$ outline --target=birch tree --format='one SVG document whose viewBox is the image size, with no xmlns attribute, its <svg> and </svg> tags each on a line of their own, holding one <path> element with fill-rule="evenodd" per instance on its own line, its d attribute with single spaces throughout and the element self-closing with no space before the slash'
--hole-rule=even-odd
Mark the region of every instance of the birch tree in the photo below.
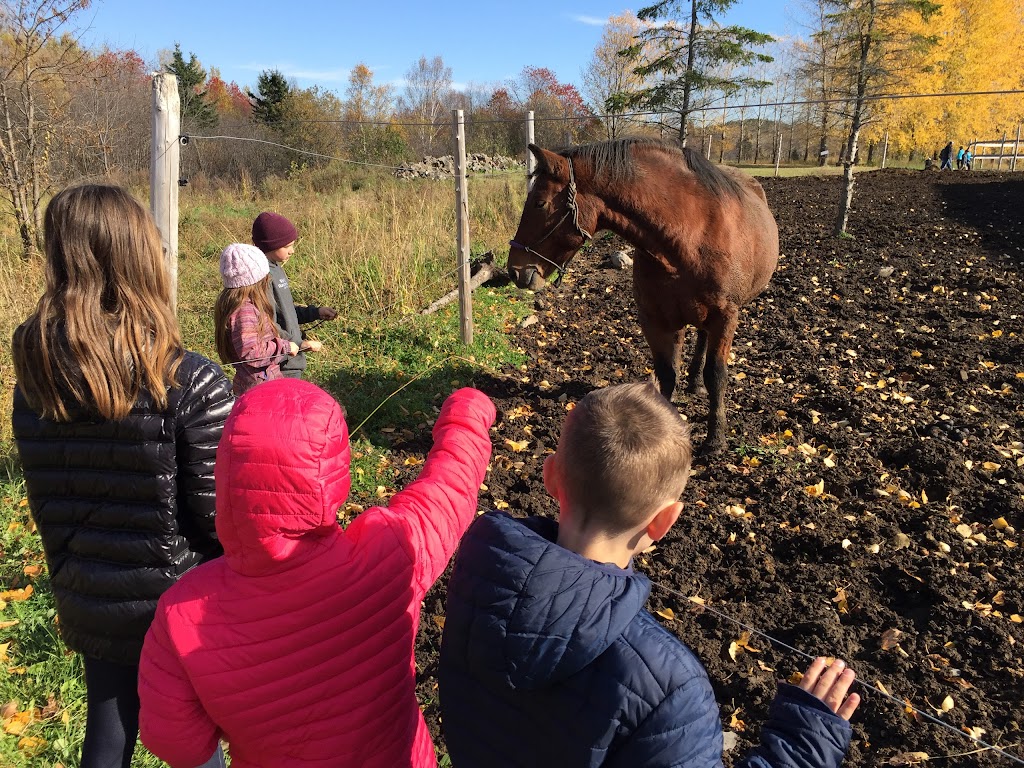
<svg viewBox="0 0 1024 768">
<path fill-rule="evenodd" d="M 847 76 L 839 78 L 850 85 L 846 95 L 850 127 L 843 158 L 843 184 L 835 227 L 836 237 L 845 235 L 854 192 L 854 172 L 861 129 L 869 116 L 869 97 L 880 94 L 895 81 L 903 67 L 913 66 L 936 41 L 934 36 L 908 31 L 903 21 L 906 14 L 915 14 L 927 21 L 941 6 L 929 0 L 826 0 L 827 20 L 838 32 L 841 58 L 840 67 L 845 67 Z"/>
<path fill-rule="evenodd" d="M 635 65 L 631 59 L 620 55 L 620 51 L 631 46 L 643 26 L 632 12 L 628 11 L 620 15 L 610 17 L 605 26 L 600 40 L 587 67 L 582 73 L 583 93 L 596 113 L 601 114 L 607 138 L 613 140 L 628 132 L 620 116 L 625 108 L 613 99 L 616 93 L 639 92 L 644 87 L 644 80 L 634 72 Z"/>
<path fill-rule="evenodd" d="M 414 150 L 420 154 L 433 155 L 438 148 L 440 140 L 450 125 L 447 108 L 452 98 L 452 69 L 445 64 L 441 56 L 436 56 L 431 60 L 422 55 L 417 63 L 406 72 L 404 92 L 399 98 L 399 109 L 403 116 L 416 124 L 408 132 L 412 141 Z"/>
</svg>

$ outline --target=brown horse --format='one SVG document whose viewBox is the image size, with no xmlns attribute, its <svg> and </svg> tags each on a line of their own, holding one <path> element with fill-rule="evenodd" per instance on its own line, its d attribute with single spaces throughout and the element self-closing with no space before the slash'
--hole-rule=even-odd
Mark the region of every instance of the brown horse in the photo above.
<svg viewBox="0 0 1024 768">
<path fill-rule="evenodd" d="M 697 152 L 656 140 L 626 139 L 568 148 L 556 153 L 529 145 L 539 165 L 508 258 L 509 273 L 519 287 L 540 290 L 551 273 L 557 270 L 559 280 L 568 261 L 596 231 L 609 230 L 635 245 L 633 283 L 640 324 L 654 358 L 654 372 L 663 395 L 671 400 L 676 385 L 686 325 L 698 328 L 696 350 L 688 371 L 688 392 L 697 392 L 702 374 L 710 399 L 708 433 L 701 452 L 708 453 L 725 447 L 725 391 L 728 358 L 741 306 L 759 294 L 769 282 L 778 261 L 778 229 L 761 187 L 753 178 L 731 168 L 713 165 Z"/>
</svg>

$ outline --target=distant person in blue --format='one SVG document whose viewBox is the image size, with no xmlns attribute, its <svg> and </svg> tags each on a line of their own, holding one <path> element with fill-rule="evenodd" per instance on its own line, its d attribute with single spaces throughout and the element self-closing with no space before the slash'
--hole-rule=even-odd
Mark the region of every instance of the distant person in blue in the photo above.
<svg viewBox="0 0 1024 768">
<path fill-rule="evenodd" d="M 970 150 L 966 150 L 963 157 L 964 165 L 964 169 L 969 171 L 972 170 L 973 164 L 973 155 Z"/>
<path fill-rule="evenodd" d="M 666 630 L 644 609 L 652 583 L 632 568 L 632 558 L 665 535 L 679 517 L 691 459 L 690 432 L 677 411 L 649 382 L 593 390 L 567 415 L 555 453 L 545 459 L 543 485 L 559 504 L 558 522 L 543 517 L 515 518 L 495 511 L 480 516 L 464 535 L 449 585 L 439 672 L 443 733 L 454 768 L 557 766 L 561 768 L 709 768 L 722 766 L 723 738 L 719 709 L 705 669 L 692 651 Z M 798 685 L 780 684 L 758 747 L 733 763 L 738 768 L 833 768 L 841 764 L 852 736 L 849 721 L 861 698 L 848 692 L 855 675 L 840 659 L 830 665 L 820 657 L 811 664 Z"/>
<path fill-rule="evenodd" d="M 952 171 L 953 143 L 951 140 L 940 152 L 940 171 L 948 168 Z"/>
<path fill-rule="evenodd" d="M 957 151 L 956 158 L 957 170 L 964 170 L 964 159 L 965 151 L 963 146 L 960 146 Z"/>
</svg>

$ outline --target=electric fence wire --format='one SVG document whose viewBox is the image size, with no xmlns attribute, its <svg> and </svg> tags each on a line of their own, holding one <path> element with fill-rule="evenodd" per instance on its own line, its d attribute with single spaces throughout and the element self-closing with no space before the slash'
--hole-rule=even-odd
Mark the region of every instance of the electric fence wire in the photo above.
<svg viewBox="0 0 1024 768">
<path fill-rule="evenodd" d="M 757 102 L 734 105 L 714 103 L 690 107 L 690 113 L 705 111 L 725 111 L 747 109 L 776 108 L 818 105 L 849 104 L 856 101 L 856 97 L 837 97 L 825 99 Z M 922 98 L 1016 95 L 1024 94 L 1024 89 L 998 90 L 865 95 L 861 101 L 901 100 Z M 577 122 L 595 119 L 645 117 L 677 115 L 676 111 L 669 110 L 623 112 L 619 113 L 597 113 L 569 116 L 544 116 L 534 117 L 534 122 Z M 375 121 L 358 121 L 326 118 L 304 120 L 286 119 L 281 122 L 289 125 L 312 124 L 324 124 L 411 127 L 436 127 L 447 123 Z M 522 119 L 497 118 L 493 119 L 475 119 L 469 116 L 466 125 L 507 124 L 522 124 Z"/>
<path fill-rule="evenodd" d="M 1024 759 L 1016 756 L 995 745 L 989 743 L 955 727 L 946 722 L 927 713 L 873 685 L 858 679 L 854 683 L 862 688 L 905 708 L 911 710 L 917 715 L 961 737 L 966 738 L 979 745 L 986 751 L 990 751 L 1015 763 L 1024 765 Z M 816 657 L 790 645 L 751 625 L 713 608 L 657 581 L 651 580 L 651 585 L 697 606 L 698 610 L 705 611 L 737 625 L 745 630 L 766 640 L 777 646 L 806 659 L 813 661 Z"/>
</svg>

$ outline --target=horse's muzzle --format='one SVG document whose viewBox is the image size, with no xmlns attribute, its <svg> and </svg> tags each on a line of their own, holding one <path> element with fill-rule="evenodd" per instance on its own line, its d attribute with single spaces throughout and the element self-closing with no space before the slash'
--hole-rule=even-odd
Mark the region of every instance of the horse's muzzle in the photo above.
<svg viewBox="0 0 1024 768">
<path fill-rule="evenodd" d="M 535 291 L 541 291 L 546 287 L 547 283 L 539 273 L 535 266 L 531 266 L 519 267 L 509 266 L 509 272 L 512 279 L 519 288 L 527 289 Z"/>
</svg>

